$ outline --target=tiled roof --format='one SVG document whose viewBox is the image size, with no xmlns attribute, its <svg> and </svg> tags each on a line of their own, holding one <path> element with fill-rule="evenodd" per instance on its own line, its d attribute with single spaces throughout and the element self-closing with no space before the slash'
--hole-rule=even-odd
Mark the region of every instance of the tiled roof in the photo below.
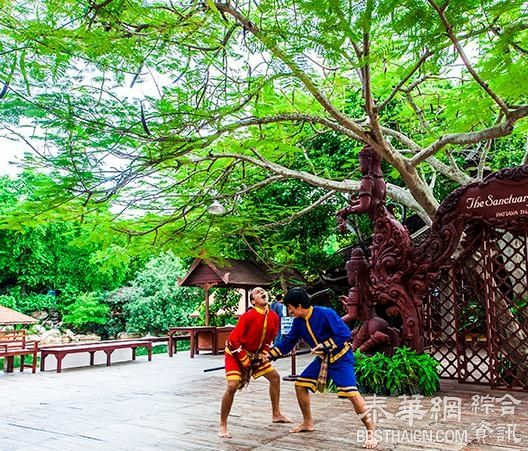
<svg viewBox="0 0 528 451">
<path fill-rule="evenodd" d="M 199 286 L 205 283 L 214 283 L 220 286 L 225 285 L 233 287 L 246 288 L 250 288 L 258 286 L 269 286 L 272 282 L 274 278 L 266 272 L 265 268 L 259 267 L 255 262 L 229 259 L 225 259 L 220 263 L 215 263 L 210 260 L 202 259 L 196 259 L 188 272 L 180 282 L 181 286 Z"/>
<path fill-rule="evenodd" d="M 26 324 L 30 324 L 37 323 L 39 321 L 29 316 L 16 311 L 6 307 L 0 305 L 0 325 L 7 325 Z"/>
</svg>

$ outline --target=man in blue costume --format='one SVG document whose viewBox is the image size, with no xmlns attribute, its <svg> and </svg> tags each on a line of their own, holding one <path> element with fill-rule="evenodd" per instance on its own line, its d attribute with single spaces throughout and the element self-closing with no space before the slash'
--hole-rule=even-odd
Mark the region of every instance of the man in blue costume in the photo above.
<svg viewBox="0 0 528 451">
<path fill-rule="evenodd" d="M 294 318 L 292 329 L 277 346 L 270 350 L 270 355 L 275 358 L 290 352 L 301 338 L 312 348 L 312 352 L 317 356 L 304 370 L 296 381 L 295 386 L 297 398 L 303 417 L 303 422 L 289 432 L 310 432 L 314 430 L 314 425 L 311 413 L 309 390 L 313 392 L 325 390 L 327 376 L 336 383 L 338 397 L 350 399 L 356 412 L 360 417 L 368 432 L 367 438 L 362 447 L 369 448 L 376 448 L 377 442 L 374 436 L 375 426 L 363 399 L 357 390 L 354 367 L 354 358 L 349 341 L 351 332 L 334 310 L 325 307 L 311 306 L 310 297 L 304 289 L 293 288 L 285 296 L 284 303 L 287 307 L 288 311 Z"/>
</svg>

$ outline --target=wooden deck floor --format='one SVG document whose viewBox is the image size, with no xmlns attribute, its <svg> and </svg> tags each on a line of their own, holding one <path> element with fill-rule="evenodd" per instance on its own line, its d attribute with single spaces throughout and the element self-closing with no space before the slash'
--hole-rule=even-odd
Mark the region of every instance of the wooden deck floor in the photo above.
<svg viewBox="0 0 528 451">
<path fill-rule="evenodd" d="M 339 400 L 332 393 L 311 396 L 316 429 L 314 433 L 288 434 L 289 425 L 272 424 L 267 381 L 259 380 L 251 383 L 247 389 L 237 394 L 230 419 L 231 440 L 223 440 L 217 437 L 219 409 L 225 383 L 222 372 L 202 373 L 204 368 L 223 364 L 222 356 L 201 355 L 191 360 L 186 353 L 179 353 L 172 359 L 156 354 L 150 364 L 142 357 L 135 362 L 118 363 L 108 368 L 104 366 L 66 370 L 61 374 L 50 372 L 33 374 L 17 373 L 0 375 L 0 450 L 161 450 L 290 451 L 313 450 L 336 451 L 360 449 L 362 426 L 347 400 Z M 402 413 L 404 405 L 402 398 L 377 398 L 392 418 L 379 418 L 378 427 L 384 441 L 377 450 L 528 450 L 528 393 L 509 393 L 521 403 L 515 407 L 515 415 L 503 415 L 500 399 L 508 393 L 473 385 L 461 385 L 451 381 L 443 381 L 439 399 L 439 422 L 432 418 L 432 398 L 425 398 L 420 405 L 425 415 L 412 421 Z M 296 422 L 301 420 L 292 384 L 283 381 L 282 410 Z M 454 404 L 461 400 L 460 418 L 442 418 L 448 396 Z M 480 396 L 479 401 L 487 401 L 488 407 L 472 408 L 472 396 Z M 289 361 L 278 361 L 278 369 L 284 375 L 289 373 Z M 304 355 L 298 364 L 301 369 L 308 360 Z M 486 436 L 478 437 L 479 430 L 486 432 Z"/>
</svg>

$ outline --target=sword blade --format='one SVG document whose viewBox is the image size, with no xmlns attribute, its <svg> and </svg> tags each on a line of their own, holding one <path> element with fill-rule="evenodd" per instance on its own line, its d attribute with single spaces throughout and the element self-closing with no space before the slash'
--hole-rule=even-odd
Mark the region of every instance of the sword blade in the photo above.
<svg viewBox="0 0 528 451">
<path fill-rule="evenodd" d="M 312 350 L 306 350 L 304 351 L 300 351 L 295 353 L 291 353 L 275 358 L 274 358 L 269 359 L 273 361 L 293 356 L 303 355 L 310 354 Z M 219 367 L 215 367 L 204 369 L 203 372 L 208 373 L 206 372 L 211 372 L 225 369 L 225 366 L 217 366 Z"/>
</svg>

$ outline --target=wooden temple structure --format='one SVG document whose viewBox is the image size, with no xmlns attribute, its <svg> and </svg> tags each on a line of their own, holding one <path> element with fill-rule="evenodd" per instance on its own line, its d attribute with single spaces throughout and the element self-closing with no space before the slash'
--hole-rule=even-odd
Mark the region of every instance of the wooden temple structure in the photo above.
<svg viewBox="0 0 528 451">
<path fill-rule="evenodd" d="M 219 264 L 209 259 L 197 258 L 193 263 L 187 274 L 179 282 L 179 286 L 191 286 L 204 288 L 205 294 L 205 325 L 209 326 L 210 320 L 209 299 L 211 287 L 220 287 L 238 289 L 243 289 L 245 293 L 245 304 L 246 310 L 249 306 L 249 294 L 250 290 L 258 286 L 266 288 L 270 286 L 274 280 L 274 277 L 268 273 L 265 269 L 253 261 L 245 260 L 223 259 Z"/>
<path fill-rule="evenodd" d="M 446 197 L 439 207 L 426 237 L 421 244 L 413 243 L 409 231 L 393 215 L 385 203 L 386 186 L 381 169 L 381 159 L 371 147 L 365 146 L 359 155 L 362 177 L 357 198 L 351 199 L 346 207 L 337 212 L 340 229 L 345 233 L 349 215 L 366 213 L 374 225 L 374 234 L 368 254 L 354 248 L 346 265 L 349 288 L 348 294 L 342 301 L 346 310 L 345 320 L 361 320 L 362 325 L 355 335 L 353 349 L 389 353 L 386 348 L 405 345 L 419 352 L 429 351 L 441 364 L 441 377 L 455 378 L 462 382 L 490 384 L 492 388 L 528 391 L 528 165 L 502 169 L 483 179 L 459 188 Z M 398 319 L 400 331 L 391 327 L 386 319 Z"/>
<path fill-rule="evenodd" d="M 25 325 L 38 323 L 38 320 L 30 316 L 21 313 L 12 309 L 0 305 L 0 329 L 4 326 L 8 326 Z"/>
</svg>

